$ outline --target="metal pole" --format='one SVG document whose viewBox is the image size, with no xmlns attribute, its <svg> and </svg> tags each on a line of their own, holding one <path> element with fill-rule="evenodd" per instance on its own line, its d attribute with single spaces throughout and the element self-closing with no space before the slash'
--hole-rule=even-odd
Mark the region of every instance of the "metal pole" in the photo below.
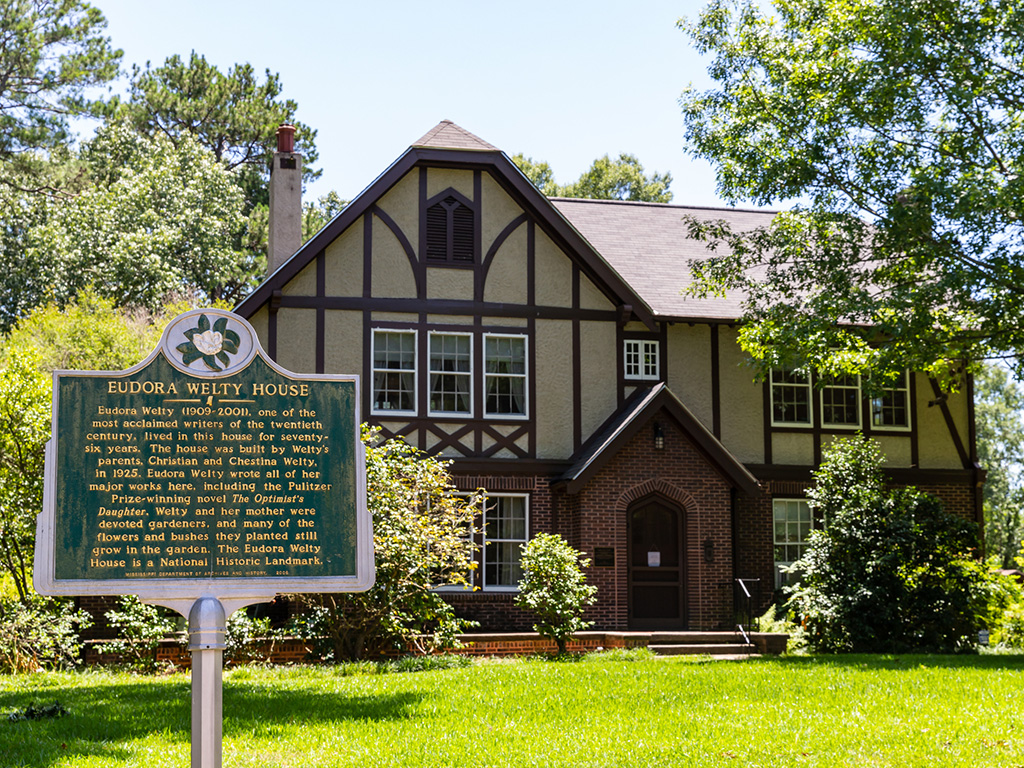
<svg viewBox="0 0 1024 768">
<path fill-rule="evenodd" d="M 189 613 L 189 648 L 192 658 L 192 677 L 191 768 L 222 768 L 222 668 L 226 620 L 225 609 L 216 597 L 201 597 L 195 601 Z"/>
</svg>

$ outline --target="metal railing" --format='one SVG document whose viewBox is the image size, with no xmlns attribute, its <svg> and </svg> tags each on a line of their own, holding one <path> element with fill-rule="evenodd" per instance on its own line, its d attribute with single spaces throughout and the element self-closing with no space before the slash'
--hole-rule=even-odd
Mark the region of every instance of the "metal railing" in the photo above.
<svg viewBox="0 0 1024 768">
<path fill-rule="evenodd" d="M 744 579 L 736 578 L 734 582 L 734 605 L 737 610 L 738 623 L 737 628 L 743 637 L 746 644 L 751 644 L 749 633 L 754 631 L 753 624 L 754 619 L 753 614 L 754 606 L 760 604 L 760 579 Z"/>
</svg>

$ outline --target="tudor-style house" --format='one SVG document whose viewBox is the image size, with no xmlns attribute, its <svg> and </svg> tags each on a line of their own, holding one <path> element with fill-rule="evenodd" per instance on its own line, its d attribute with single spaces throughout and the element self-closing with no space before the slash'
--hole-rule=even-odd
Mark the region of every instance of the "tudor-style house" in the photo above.
<svg viewBox="0 0 1024 768">
<path fill-rule="evenodd" d="M 734 298 L 698 300 L 683 296 L 689 261 L 707 252 L 687 236 L 683 215 L 728 219 L 737 229 L 764 224 L 772 213 L 627 202 L 545 198 L 502 151 L 446 120 L 413 144 L 313 239 L 280 252 L 267 280 L 235 310 L 253 324 L 269 354 L 294 371 L 360 373 L 364 419 L 426 450 L 451 458 L 458 488 L 488 490 L 474 589 L 447 593 L 461 615 L 477 619 L 485 630 L 527 629 L 532 619 L 512 605 L 519 572 L 519 546 L 539 531 L 557 532 L 592 559 L 587 578 L 600 589 L 589 615 L 599 629 L 722 629 L 734 625 L 734 581 L 757 582 L 764 602 L 784 577 L 779 567 L 798 558 L 815 521 L 803 496 L 824 448 L 834 437 L 863 432 L 882 444 L 893 482 L 916 484 L 968 519 L 980 520 L 981 471 L 976 467 L 971 392 L 942 399 L 929 377 L 910 372 L 882 397 L 867 398 L 855 378 L 818 383 L 795 371 L 773 370 L 769 381 L 755 383 L 736 340 L 740 303 Z M 285 183 L 295 158 L 287 151 L 276 157 L 272 185 Z"/>
</svg>

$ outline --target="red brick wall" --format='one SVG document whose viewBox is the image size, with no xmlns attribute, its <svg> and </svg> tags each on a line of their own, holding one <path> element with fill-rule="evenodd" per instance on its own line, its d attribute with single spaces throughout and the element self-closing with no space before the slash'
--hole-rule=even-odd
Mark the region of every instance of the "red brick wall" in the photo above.
<svg viewBox="0 0 1024 768">
<path fill-rule="evenodd" d="M 658 414 L 653 417 L 663 426 L 664 449 L 655 449 L 652 422 L 644 426 L 587 484 L 579 495 L 578 525 L 581 535 L 579 547 L 591 557 L 596 546 L 615 547 L 615 569 L 589 568 L 588 578 L 599 587 L 599 601 L 587 615 L 595 621 L 595 629 L 627 629 L 629 624 L 629 598 L 627 588 L 627 514 L 633 503 L 655 495 L 682 510 L 684 521 L 685 577 L 688 630 L 724 629 L 732 625 L 732 577 L 731 494 L 729 485 L 668 416 Z"/>
<path fill-rule="evenodd" d="M 645 426 L 576 494 L 551 491 L 552 477 L 461 476 L 456 479 L 460 489 L 483 487 L 492 492 L 530 492 L 531 535 L 541 531 L 555 531 L 592 560 L 595 547 L 611 547 L 615 553 L 615 567 L 589 567 L 588 582 L 598 587 L 597 602 L 585 614 L 597 630 L 621 630 L 629 628 L 627 577 L 627 512 L 632 504 L 655 495 L 681 510 L 684 519 L 686 596 L 689 630 L 725 629 L 733 625 L 731 487 L 668 416 L 656 416 L 662 425 L 665 441 L 663 450 L 654 447 L 652 426 Z M 456 609 L 458 615 L 480 621 L 480 631 L 519 631 L 529 629 L 533 618 L 513 605 L 513 594 L 482 591 L 471 593 L 453 593 L 445 597 Z"/>
</svg>

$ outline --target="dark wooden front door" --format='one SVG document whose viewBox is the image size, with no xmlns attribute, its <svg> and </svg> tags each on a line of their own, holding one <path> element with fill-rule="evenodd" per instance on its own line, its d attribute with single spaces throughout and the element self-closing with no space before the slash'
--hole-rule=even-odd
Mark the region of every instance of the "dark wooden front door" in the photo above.
<svg viewBox="0 0 1024 768">
<path fill-rule="evenodd" d="M 683 537 L 683 524 L 681 512 L 676 508 L 656 500 L 643 500 L 628 512 L 629 559 L 628 563 L 630 628 L 641 630 L 677 630 L 686 628 Z"/>
</svg>

